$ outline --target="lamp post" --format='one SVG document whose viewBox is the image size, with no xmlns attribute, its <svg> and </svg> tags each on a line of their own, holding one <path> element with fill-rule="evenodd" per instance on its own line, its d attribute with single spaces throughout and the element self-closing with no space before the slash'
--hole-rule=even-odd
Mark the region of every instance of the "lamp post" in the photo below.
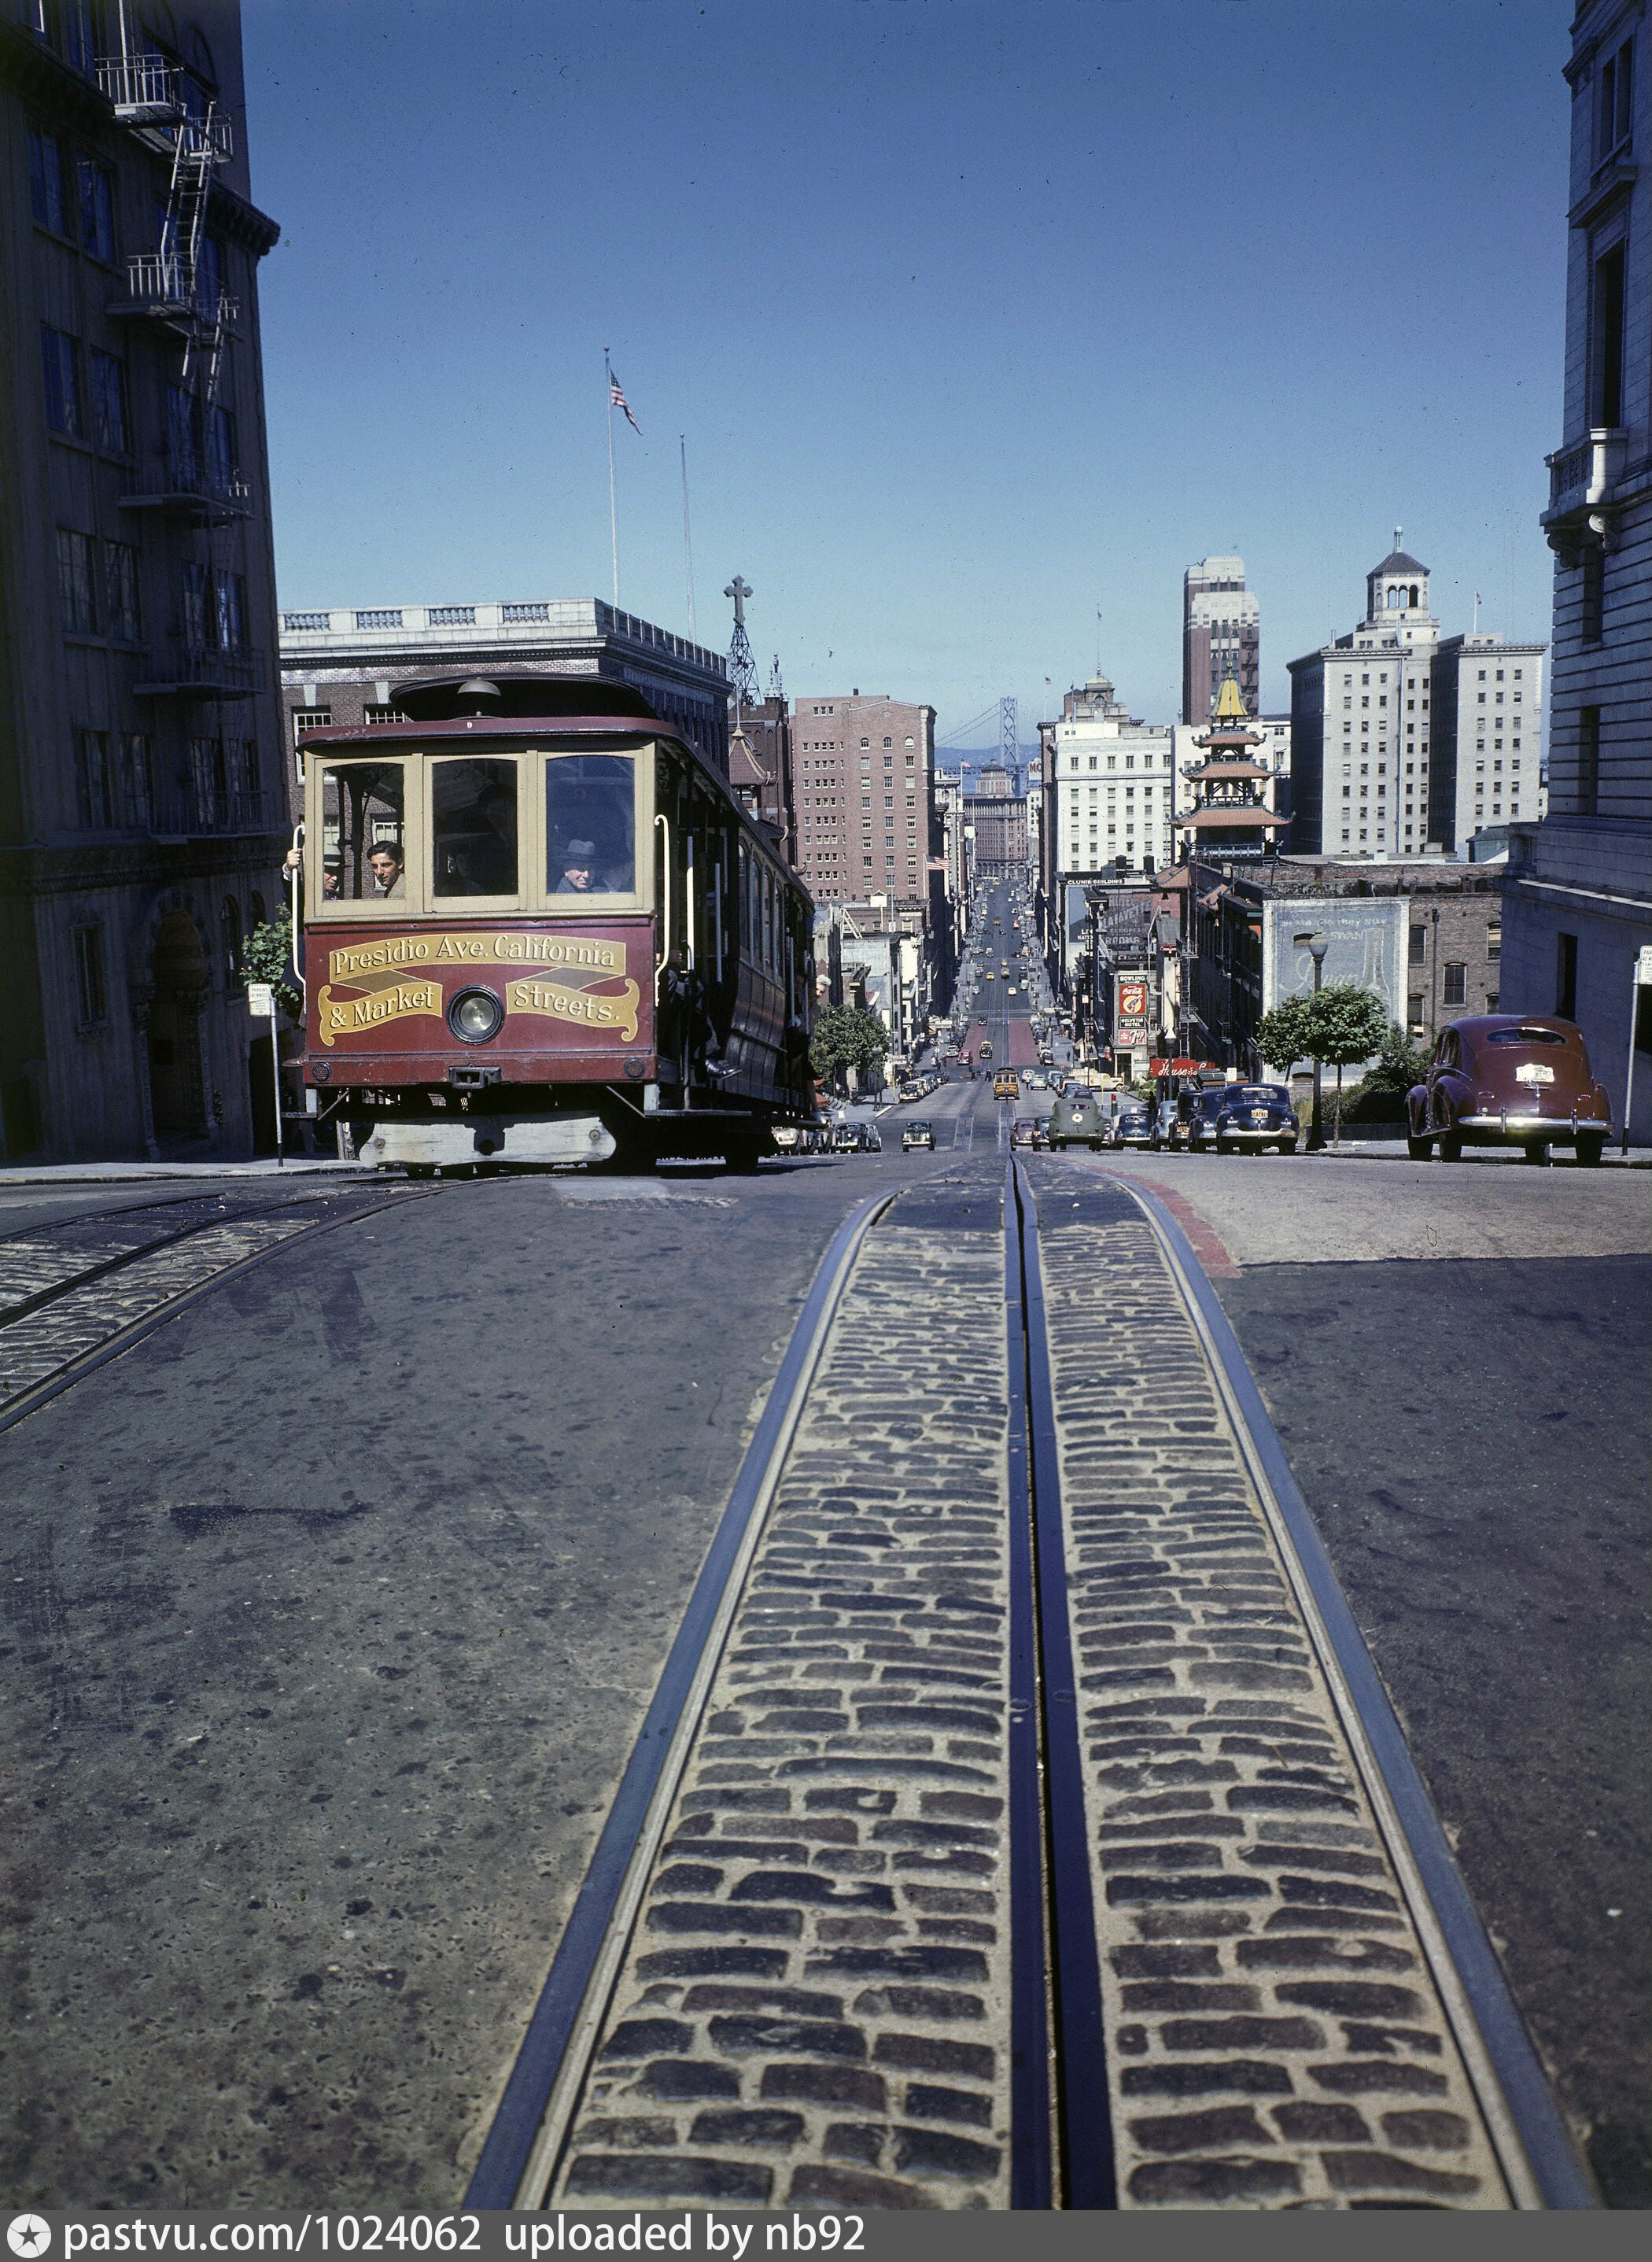
<svg viewBox="0 0 1652 2262">
<path fill-rule="evenodd" d="M 1316 1056 L 1313 1062 L 1313 1088 L 1311 1123 L 1305 1146 L 1306 1152 L 1322 1152 L 1326 1145 L 1322 1128 L 1322 1063 Z M 1317 999 L 1321 989 L 1323 965 L 1328 946 L 1327 938 L 1317 933 L 1307 939 L 1307 947 L 1312 958 L 1314 969 L 1313 993 Z"/>
</svg>

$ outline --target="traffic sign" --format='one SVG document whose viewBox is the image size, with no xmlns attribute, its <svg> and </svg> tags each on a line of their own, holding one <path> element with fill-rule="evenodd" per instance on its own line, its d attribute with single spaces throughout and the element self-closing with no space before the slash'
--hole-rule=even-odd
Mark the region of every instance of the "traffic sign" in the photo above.
<svg viewBox="0 0 1652 2262">
<path fill-rule="evenodd" d="M 263 982 L 249 982 L 247 987 L 248 1005 L 250 1015 L 255 1018 L 265 1018 L 273 1019 L 276 1016 L 276 1007 L 274 984 Z"/>
<path fill-rule="evenodd" d="M 1637 957 L 1636 983 L 1638 986 L 1652 986 L 1652 944 L 1640 947 Z"/>
</svg>

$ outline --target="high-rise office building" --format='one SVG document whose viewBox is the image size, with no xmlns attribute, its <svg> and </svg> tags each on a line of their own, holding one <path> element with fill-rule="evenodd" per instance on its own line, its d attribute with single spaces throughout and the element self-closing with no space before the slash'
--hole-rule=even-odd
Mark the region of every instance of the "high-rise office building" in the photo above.
<svg viewBox="0 0 1652 2262">
<path fill-rule="evenodd" d="M 245 143 L 240 14 L 235 0 L 201 0 L 178 32 L 169 11 L 94 6 L 87 0 L 0 0 L 0 839 L 8 874 L 0 898 L 0 1146 L 6 1156 L 72 1158 L 250 1149 L 259 1119 L 272 1135 L 269 1023 L 249 1020 L 241 960 L 244 932 L 281 909 L 285 824 L 273 658 L 276 612 L 255 277 L 279 230 L 253 203 Z"/>
<path fill-rule="evenodd" d="M 791 735 L 797 834 L 796 866 L 817 903 L 866 903 L 882 896 L 894 909 L 929 911 L 931 892 L 930 868 L 933 804 L 935 709 L 861 693 L 851 693 L 801 697 L 794 704 Z"/>
<path fill-rule="evenodd" d="M 1260 699 L 1260 609 L 1257 596 L 1246 588 L 1244 559 L 1235 557 L 1208 557 L 1189 566 L 1184 573 L 1182 694 L 1181 721 L 1203 726 L 1211 717 L 1225 676 L 1233 674 L 1247 713 L 1255 713 Z"/>
<path fill-rule="evenodd" d="M 1540 789 L 1544 645 L 1478 632 L 1442 639 L 1430 604 L 1429 568 L 1397 546 L 1368 574 L 1367 615 L 1348 634 L 1289 664 L 1292 689 L 1290 850 L 1296 854 L 1387 858 L 1420 855 L 1427 847 L 1470 857 L 1476 834 L 1499 832 L 1511 815 L 1535 815 Z"/>
</svg>

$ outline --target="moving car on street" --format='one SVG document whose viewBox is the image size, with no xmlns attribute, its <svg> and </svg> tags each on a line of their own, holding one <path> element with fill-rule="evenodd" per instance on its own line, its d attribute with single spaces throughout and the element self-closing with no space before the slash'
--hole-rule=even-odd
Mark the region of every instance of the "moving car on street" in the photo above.
<svg viewBox="0 0 1652 2262">
<path fill-rule="evenodd" d="M 1288 1088 L 1276 1084 L 1236 1084 L 1226 1087 L 1220 1096 L 1222 1105 L 1214 1120 L 1214 1141 L 1218 1156 L 1236 1149 L 1275 1148 L 1282 1154 L 1294 1154 L 1297 1142 L 1297 1122 Z"/>
<path fill-rule="evenodd" d="M 1036 1125 L 1034 1119 L 1026 1116 L 1015 1121 L 1011 1127 L 1009 1142 L 1012 1149 L 1034 1149 L 1037 1145 Z"/>
<path fill-rule="evenodd" d="M 1489 1015 L 1462 1019 L 1440 1033 L 1425 1079 L 1407 1093 L 1408 1151 L 1414 1159 L 1426 1159 L 1437 1146 L 1441 1161 L 1457 1161 L 1464 1144 L 1521 1146 L 1529 1163 L 1546 1163 L 1552 1144 L 1570 1144 L 1579 1165 L 1596 1166 L 1612 1134 L 1611 1108 L 1603 1087 L 1594 1079 L 1583 1034 L 1574 1022 L 1558 1017 Z"/>
<path fill-rule="evenodd" d="M 1097 1152 L 1106 1145 L 1108 1134 L 1107 1118 L 1095 1094 L 1081 1088 L 1069 1094 L 1064 1092 L 1052 1106 L 1050 1120 L 1050 1147 L 1057 1152 L 1073 1145 L 1084 1145 Z"/>
<path fill-rule="evenodd" d="M 1113 1120 L 1110 1134 L 1110 1143 L 1115 1149 L 1138 1148 L 1156 1152 L 1160 1145 L 1159 1128 L 1153 1108 L 1138 1103 L 1126 1107 Z"/>
<path fill-rule="evenodd" d="M 902 1152 L 918 1148 L 925 1148 L 933 1152 L 936 1144 L 932 1123 L 928 1119 L 911 1119 L 902 1127 Z"/>
</svg>

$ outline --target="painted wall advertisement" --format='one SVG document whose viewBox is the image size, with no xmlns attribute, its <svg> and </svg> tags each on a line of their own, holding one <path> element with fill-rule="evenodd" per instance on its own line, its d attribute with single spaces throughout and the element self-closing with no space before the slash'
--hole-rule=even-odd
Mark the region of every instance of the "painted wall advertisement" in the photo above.
<svg viewBox="0 0 1652 2262">
<path fill-rule="evenodd" d="M 1323 983 L 1352 983 L 1376 992 L 1391 1022 L 1405 1027 L 1409 902 L 1404 897 L 1272 899 L 1263 904 L 1263 1012 L 1289 996 L 1311 994 L 1314 985 L 1314 962 L 1308 941 L 1321 935 L 1326 942 Z M 1357 1066 L 1346 1073 L 1357 1077 Z"/>
<path fill-rule="evenodd" d="M 1114 1043 L 1120 1049 L 1138 1049 L 1149 1043 L 1151 990 L 1147 976 L 1138 974 L 1120 974 L 1117 980 L 1115 997 Z"/>
</svg>

